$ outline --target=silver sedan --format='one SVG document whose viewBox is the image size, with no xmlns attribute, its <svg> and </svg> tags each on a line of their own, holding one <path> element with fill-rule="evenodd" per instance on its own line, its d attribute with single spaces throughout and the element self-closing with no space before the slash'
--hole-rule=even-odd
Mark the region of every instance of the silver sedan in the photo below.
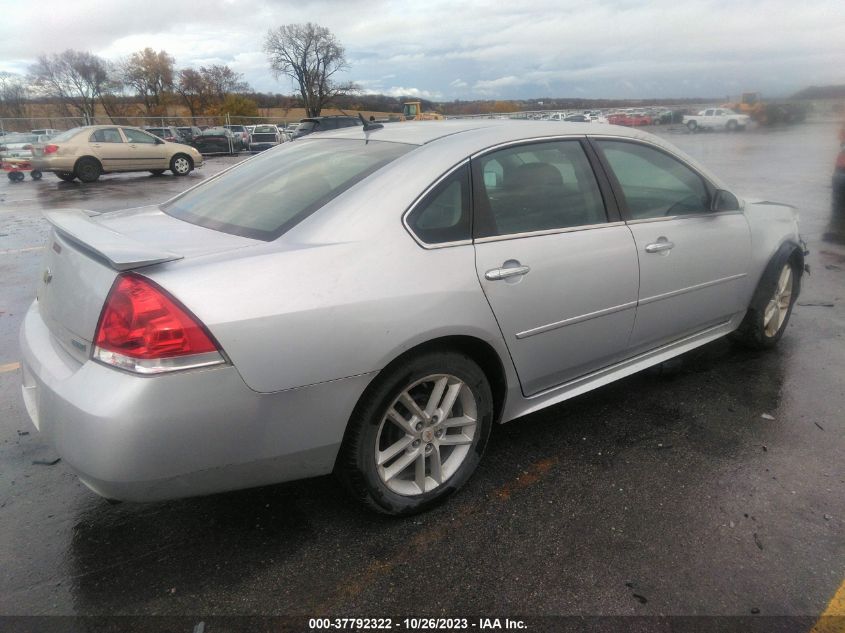
<svg viewBox="0 0 845 633">
<path fill-rule="evenodd" d="M 355 496 L 382 513 L 407 514 L 428 508 L 461 487 L 481 460 L 491 427 L 589 391 L 726 335 L 757 348 L 773 347 L 782 336 L 800 288 L 805 253 L 791 206 L 741 198 L 709 171 L 660 139 L 628 128 L 553 122 L 446 121 L 372 125 L 310 136 L 254 157 L 159 206 L 98 215 L 70 209 L 46 213 L 52 228 L 37 294 L 22 326 L 23 394 L 31 419 L 88 487 L 109 499 L 145 501 L 225 491 L 335 472 Z"/>
</svg>

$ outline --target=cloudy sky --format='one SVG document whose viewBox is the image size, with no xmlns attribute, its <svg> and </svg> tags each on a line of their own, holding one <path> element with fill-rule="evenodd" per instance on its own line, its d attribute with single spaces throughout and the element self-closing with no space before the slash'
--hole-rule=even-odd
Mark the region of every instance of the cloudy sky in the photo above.
<svg viewBox="0 0 845 633">
<path fill-rule="evenodd" d="M 24 72 L 38 54 L 71 48 L 89 50 L 114 61 L 147 46 L 174 54 L 179 67 L 224 63 L 241 73 L 256 90 L 291 93 L 291 83 L 273 78 L 261 47 L 267 27 L 310 20 L 329 28 L 346 48 L 350 69 L 346 77 L 366 91 L 395 95 L 416 95 L 435 100 L 582 96 L 612 98 L 716 96 L 733 95 L 745 90 L 759 90 L 770 96 L 783 96 L 808 85 L 845 83 L 845 0 L 582 0 L 454 1 L 306 0 L 209 0 L 182 2 L 167 0 L 39 0 L 21 3 L 0 0 L 0 6 L 13 3 L 14 11 L 3 10 L 0 22 L 0 70 Z"/>
</svg>

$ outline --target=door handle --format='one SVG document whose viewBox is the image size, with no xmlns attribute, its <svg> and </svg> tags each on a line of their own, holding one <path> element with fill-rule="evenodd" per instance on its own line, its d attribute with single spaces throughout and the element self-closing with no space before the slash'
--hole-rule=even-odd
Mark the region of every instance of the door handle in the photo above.
<svg viewBox="0 0 845 633">
<path fill-rule="evenodd" d="M 506 279 L 512 277 L 524 275 L 530 272 L 530 266 L 521 266 L 504 268 L 497 268 L 489 270 L 485 273 L 485 279 L 492 281 Z"/>
<path fill-rule="evenodd" d="M 673 242 L 669 241 L 664 238 L 660 238 L 657 242 L 645 245 L 645 251 L 648 253 L 657 253 L 666 252 L 670 250 L 675 246 Z"/>
</svg>

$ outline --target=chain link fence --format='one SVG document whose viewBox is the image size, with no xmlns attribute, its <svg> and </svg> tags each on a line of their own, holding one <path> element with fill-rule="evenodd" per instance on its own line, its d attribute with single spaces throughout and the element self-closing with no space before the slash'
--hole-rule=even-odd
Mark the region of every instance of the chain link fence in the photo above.
<svg viewBox="0 0 845 633">
<path fill-rule="evenodd" d="M 93 118 L 87 117 L 39 117 L 17 118 L 0 118 L 0 133 L 21 132 L 29 132 L 33 130 L 55 130 L 62 131 L 85 125 L 116 124 L 143 128 L 150 127 L 184 127 L 193 126 L 204 128 L 225 125 L 249 125 L 272 124 L 282 126 L 299 121 L 299 118 L 287 120 L 279 117 L 248 117 L 226 114 L 221 115 L 185 116 L 175 115 L 153 116 L 97 116 Z"/>
</svg>

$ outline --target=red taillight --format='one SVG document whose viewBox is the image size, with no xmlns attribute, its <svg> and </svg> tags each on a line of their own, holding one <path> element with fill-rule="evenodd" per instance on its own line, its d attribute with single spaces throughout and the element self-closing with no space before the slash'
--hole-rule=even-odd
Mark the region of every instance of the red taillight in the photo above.
<svg viewBox="0 0 845 633">
<path fill-rule="evenodd" d="M 103 362 L 142 373 L 152 373 L 225 362 L 217 346 L 202 324 L 177 301 L 150 279 L 131 273 L 117 277 L 106 300 L 96 331 L 94 357 Z"/>
<path fill-rule="evenodd" d="M 845 149 L 838 154 L 836 162 L 836 168 L 840 170 L 845 170 Z"/>
<path fill-rule="evenodd" d="M 44 145 L 43 152 L 45 154 L 49 154 L 57 152 L 59 148 L 59 146 L 53 144 L 49 144 L 45 146 Z"/>
</svg>

